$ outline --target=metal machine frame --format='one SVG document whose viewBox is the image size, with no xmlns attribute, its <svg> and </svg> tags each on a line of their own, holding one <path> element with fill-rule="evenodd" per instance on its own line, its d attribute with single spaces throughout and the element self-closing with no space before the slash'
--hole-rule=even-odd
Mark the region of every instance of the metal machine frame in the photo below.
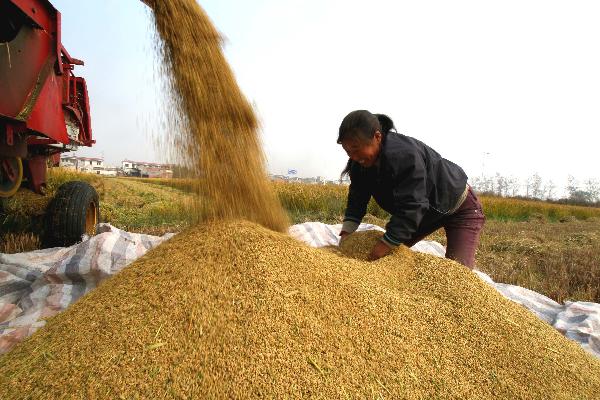
<svg viewBox="0 0 600 400">
<path fill-rule="evenodd" d="M 32 190 L 43 194 L 46 181 L 46 167 L 49 161 L 57 164 L 59 153 L 74 150 L 81 146 L 91 146 L 95 143 L 92 136 L 88 94 L 85 80 L 72 74 L 76 65 L 84 65 L 83 61 L 71 57 L 62 44 L 61 37 L 61 15 L 48 0 L 0 0 L 0 184 L 0 196 L 7 197 L 15 193 L 24 174 Z"/>
</svg>

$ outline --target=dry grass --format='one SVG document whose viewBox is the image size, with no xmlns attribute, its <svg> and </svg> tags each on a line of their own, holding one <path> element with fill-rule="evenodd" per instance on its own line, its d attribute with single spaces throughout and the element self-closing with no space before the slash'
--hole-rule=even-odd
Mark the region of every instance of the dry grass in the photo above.
<svg viewBox="0 0 600 400">
<path fill-rule="evenodd" d="M 567 300 L 579 300 L 600 303 L 600 221 L 571 221 L 564 223 L 539 223 L 533 222 L 519 223 L 513 222 L 489 224 L 484 230 L 477 260 L 483 271 L 489 274 L 497 281 L 523 286 L 544 294 L 560 302 Z"/>
<path fill-rule="evenodd" d="M 300 223 L 310 221 L 318 221 L 332 223 L 342 222 L 346 204 L 347 193 L 348 187 L 339 185 L 311 185 L 299 183 L 277 182 L 271 182 L 282 204 L 289 214 L 294 223 Z M 371 200 L 368 206 L 367 212 L 371 215 L 381 218 L 387 218 L 389 214 L 384 211 L 376 204 L 374 200 Z"/>
<path fill-rule="evenodd" d="M 324 222 L 338 222 L 342 219 L 346 204 L 347 193 L 348 187 L 339 185 L 314 185 L 288 182 L 274 181 L 272 185 L 280 201 L 295 223 L 318 220 Z M 489 196 L 479 196 L 488 220 L 515 221 L 544 221 L 553 222 L 573 220 L 588 220 L 600 219 L 600 208 L 586 207 L 547 203 L 541 201 L 504 198 Z M 201 180 L 185 179 L 142 179 L 141 181 L 175 188 L 188 192 L 198 192 L 202 186 Z M 372 200 L 369 204 L 367 213 L 375 218 L 385 219 L 390 216 Z"/>
<path fill-rule="evenodd" d="M 41 247 L 39 236 L 33 233 L 25 233 L 17 234 L 9 233 L 1 236 L 0 239 L 0 253 L 5 253 L 9 254 L 18 253 L 36 250 Z"/>
<path fill-rule="evenodd" d="M 184 193 L 178 190 L 133 179 L 118 179 L 112 178 L 105 181 L 106 194 L 100 205 L 100 209 L 102 220 L 122 229 L 133 232 L 160 235 L 169 232 L 177 232 L 189 226 L 190 220 L 188 216 L 194 205 L 194 196 L 188 193 Z"/>
<path fill-rule="evenodd" d="M 39 239 L 45 228 L 45 216 L 46 208 L 59 185 L 70 180 L 88 180 L 100 194 L 100 212 L 101 222 L 107 222 L 119 228 L 133 232 L 161 235 L 167 232 L 179 232 L 190 224 L 189 214 L 194 205 L 193 196 L 176 189 L 131 179 L 104 178 L 88 174 L 80 174 L 64 170 L 50 173 L 48 184 L 50 190 L 46 196 L 38 195 L 27 189 L 21 189 L 13 198 L 5 200 L 0 210 L 0 252 L 11 253 L 39 249 L 41 244 Z"/>
<path fill-rule="evenodd" d="M 522 286 L 543 294 L 559 302 L 567 300 L 588 301 L 600 303 L 600 220 L 590 219 L 583 221 L 573 220 L 562 223 L 551 223 L 540 221 L 521 222 L 488 220 L 485 225 L 476 257 L 477 268 L 490 275 L 495 281 Z M 429 238 L 445 244 L 444 232 L 440 230 Z"/>
<path fill-rule="evenodd" d="M 134 181 L 138 181 L 144 183 L 150 183 L 156 185 L 164 186 L 173 188 L 189 193 L 201 193 L 202 187 L 202 179 L 180 178 L 173 178 L 169 179 L 165 178 L 127 178 Z"/>
<path fill-rule="evenodd" d="M 295 223 L 303 222 L 316 219 L 325 222 L 335 222 L 339 221 L 345 210 L 348 186 L 335 185 L 311 185 L 298 183 L 278 182 L 272 183 L 283 205 L 290 214 Z M 486 196 L 481 196 L 480 199 L 488 219 L 508 221 L 543 220 L 552 222 L 569 219 L 586 220 L 592 218 L 600 218 L 600 208 L 574 206 L 554 204 L 531 200 L 523 200 Z M 389 217 L 374 201 L 370 201 L 367 213 L 378 218 L 385 219 Z"/>
<path fill-rule="evenodd" d="M 576 206 L 550 203 L 537 200 L 529 200 L 505 198 L 492 196 L 482 196 L 481 201 L 485 212 L 488 219 L 506 220 L 511 221 L 544 220 L 554 222 L 571 219 L 585 220 L 591 218 L 600 218 L 600 208 Z"/>
<path fill-rule="evenodd" d="M 104 182 L 106 181 L 104 177 L 96 174 L 84 173 L 64 168 L 48 168 L 47 192 L 47 196 L 52 197 L 60 185 L 64 184 L 64 183 L 77 180 L 86 182 L 95 188 L 99 195 L 100 199 L 102 199 L 105 193 Z"/>
</svg>

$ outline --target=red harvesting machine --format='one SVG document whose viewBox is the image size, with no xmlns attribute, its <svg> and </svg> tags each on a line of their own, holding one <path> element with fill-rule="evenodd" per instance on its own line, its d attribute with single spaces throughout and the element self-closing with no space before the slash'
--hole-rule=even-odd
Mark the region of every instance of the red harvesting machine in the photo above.
<svg viewBox="0 0 600 400">
<path fill-rule="evenodd" d="M 17 191 L 25 174 L 29 188 L 38 193 L 43 193 L 46 180 L 46 167 L 49 159 L 57 160 L 57 156 L 60 152 L 76 150 L 78 146 L 91 146 L 94 142 L 91 129 L 88 96 L 85 80 L 73 74 L 74 65 L 83 65 L 83 61 L 71 57 L 61 42 L 61 14 L 47 0 L 0 0 L 0 168 L 1 172 L 0 197 L 10 197 Z"/>
<path fill-rule="evenodd" d="M 24 177 L 30 190 L 44 195 L 46 182 L 46 168 L 49 163 L 57 165 L 61 152 L 72 151 L 81 146 L 92 146 L 95 142 L 92 137 L 88 96 L 85 80 L 73 74 L 74 66 L 84 64 L 68 54 L 61 41 L 61 15 L 48 0 L 0 0 L 0 197 L 11 197 L 17 192 Z M 49 227 L 45 230 L 54 232 L 54 244 L 67 244 L 81 238 L 81 233 L 93 233 L 98 219 L 98 195 L 92 187 L 82 182 L 71 182 L 60 187 L 48 210 Z"/>
</svg>

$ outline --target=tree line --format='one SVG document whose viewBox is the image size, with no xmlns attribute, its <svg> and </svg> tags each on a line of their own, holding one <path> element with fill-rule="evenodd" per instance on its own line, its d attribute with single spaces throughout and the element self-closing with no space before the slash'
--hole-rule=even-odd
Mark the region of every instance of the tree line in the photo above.
<svg viewBox="0 0 600 400">
<path fill-rule="evenodd" d="M 516 197 L 556 202 L 567 204 L 583 205 L 590 206 L 600 206 L 600 180 L 591 178 L 583 181 L 578 180 L 573 176 L 569 174 L 564 193 L 559 194 L 557 185 L 551 180 L 544 180 L 537 172 L 523 180 L 517 178 L 513 176 L 505 176 L 497 173 L 492 176 L 481 176 L 470 179 L 470 185 L 479 193 L 487 195 L 492 195 L 504 197 Z"/>
</svg>

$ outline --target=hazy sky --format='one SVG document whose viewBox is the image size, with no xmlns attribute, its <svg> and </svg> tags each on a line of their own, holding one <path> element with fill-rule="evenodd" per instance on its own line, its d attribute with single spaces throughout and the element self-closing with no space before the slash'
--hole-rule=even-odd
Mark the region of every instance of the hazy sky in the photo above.
<svg viewBox="0 0 600 400">
<path fill-rule="evenodd" d="M 497 172 L 522 178 L 537 173 L 563 187 L 569 173 L 580 179 L 600 178 L 598 155 L 600 144 L 600 2 L 596 0 L 412 1 L 255 0 L 251 1 L 210 0 L 200 3 L 226 38 L 225 53 L 247 98 L 254 104 L 263 126 L 262 137 L 271 173 L 286 173 L 288 169 L 297 169 L 300 176 L 338 177 L 347 157 L 336 141 L 338 125 L 348 112 L 358 108 L 387 114 L 395 121 L 398 131 L 426 142 L 445 157 L 461 165 L 470 177 Z M 63 15 L 63 41 L 72 56 L 85 60 L 86 65 L 75 70 L 86 79 L 89 86 L 93 129 L 98 144 L 80 154 L 103 156 L 109 164 L 119 164 L 123 158 L 160 162 L 160 148 L 157 152 L 145 132 L 162 130 L 168 136 L 169 128 L 156 126 L 160 87 L 154 74 L 155 63 L 148 9 L 137 0 L 55 0 L 51 1 Z"/>
</svg>

